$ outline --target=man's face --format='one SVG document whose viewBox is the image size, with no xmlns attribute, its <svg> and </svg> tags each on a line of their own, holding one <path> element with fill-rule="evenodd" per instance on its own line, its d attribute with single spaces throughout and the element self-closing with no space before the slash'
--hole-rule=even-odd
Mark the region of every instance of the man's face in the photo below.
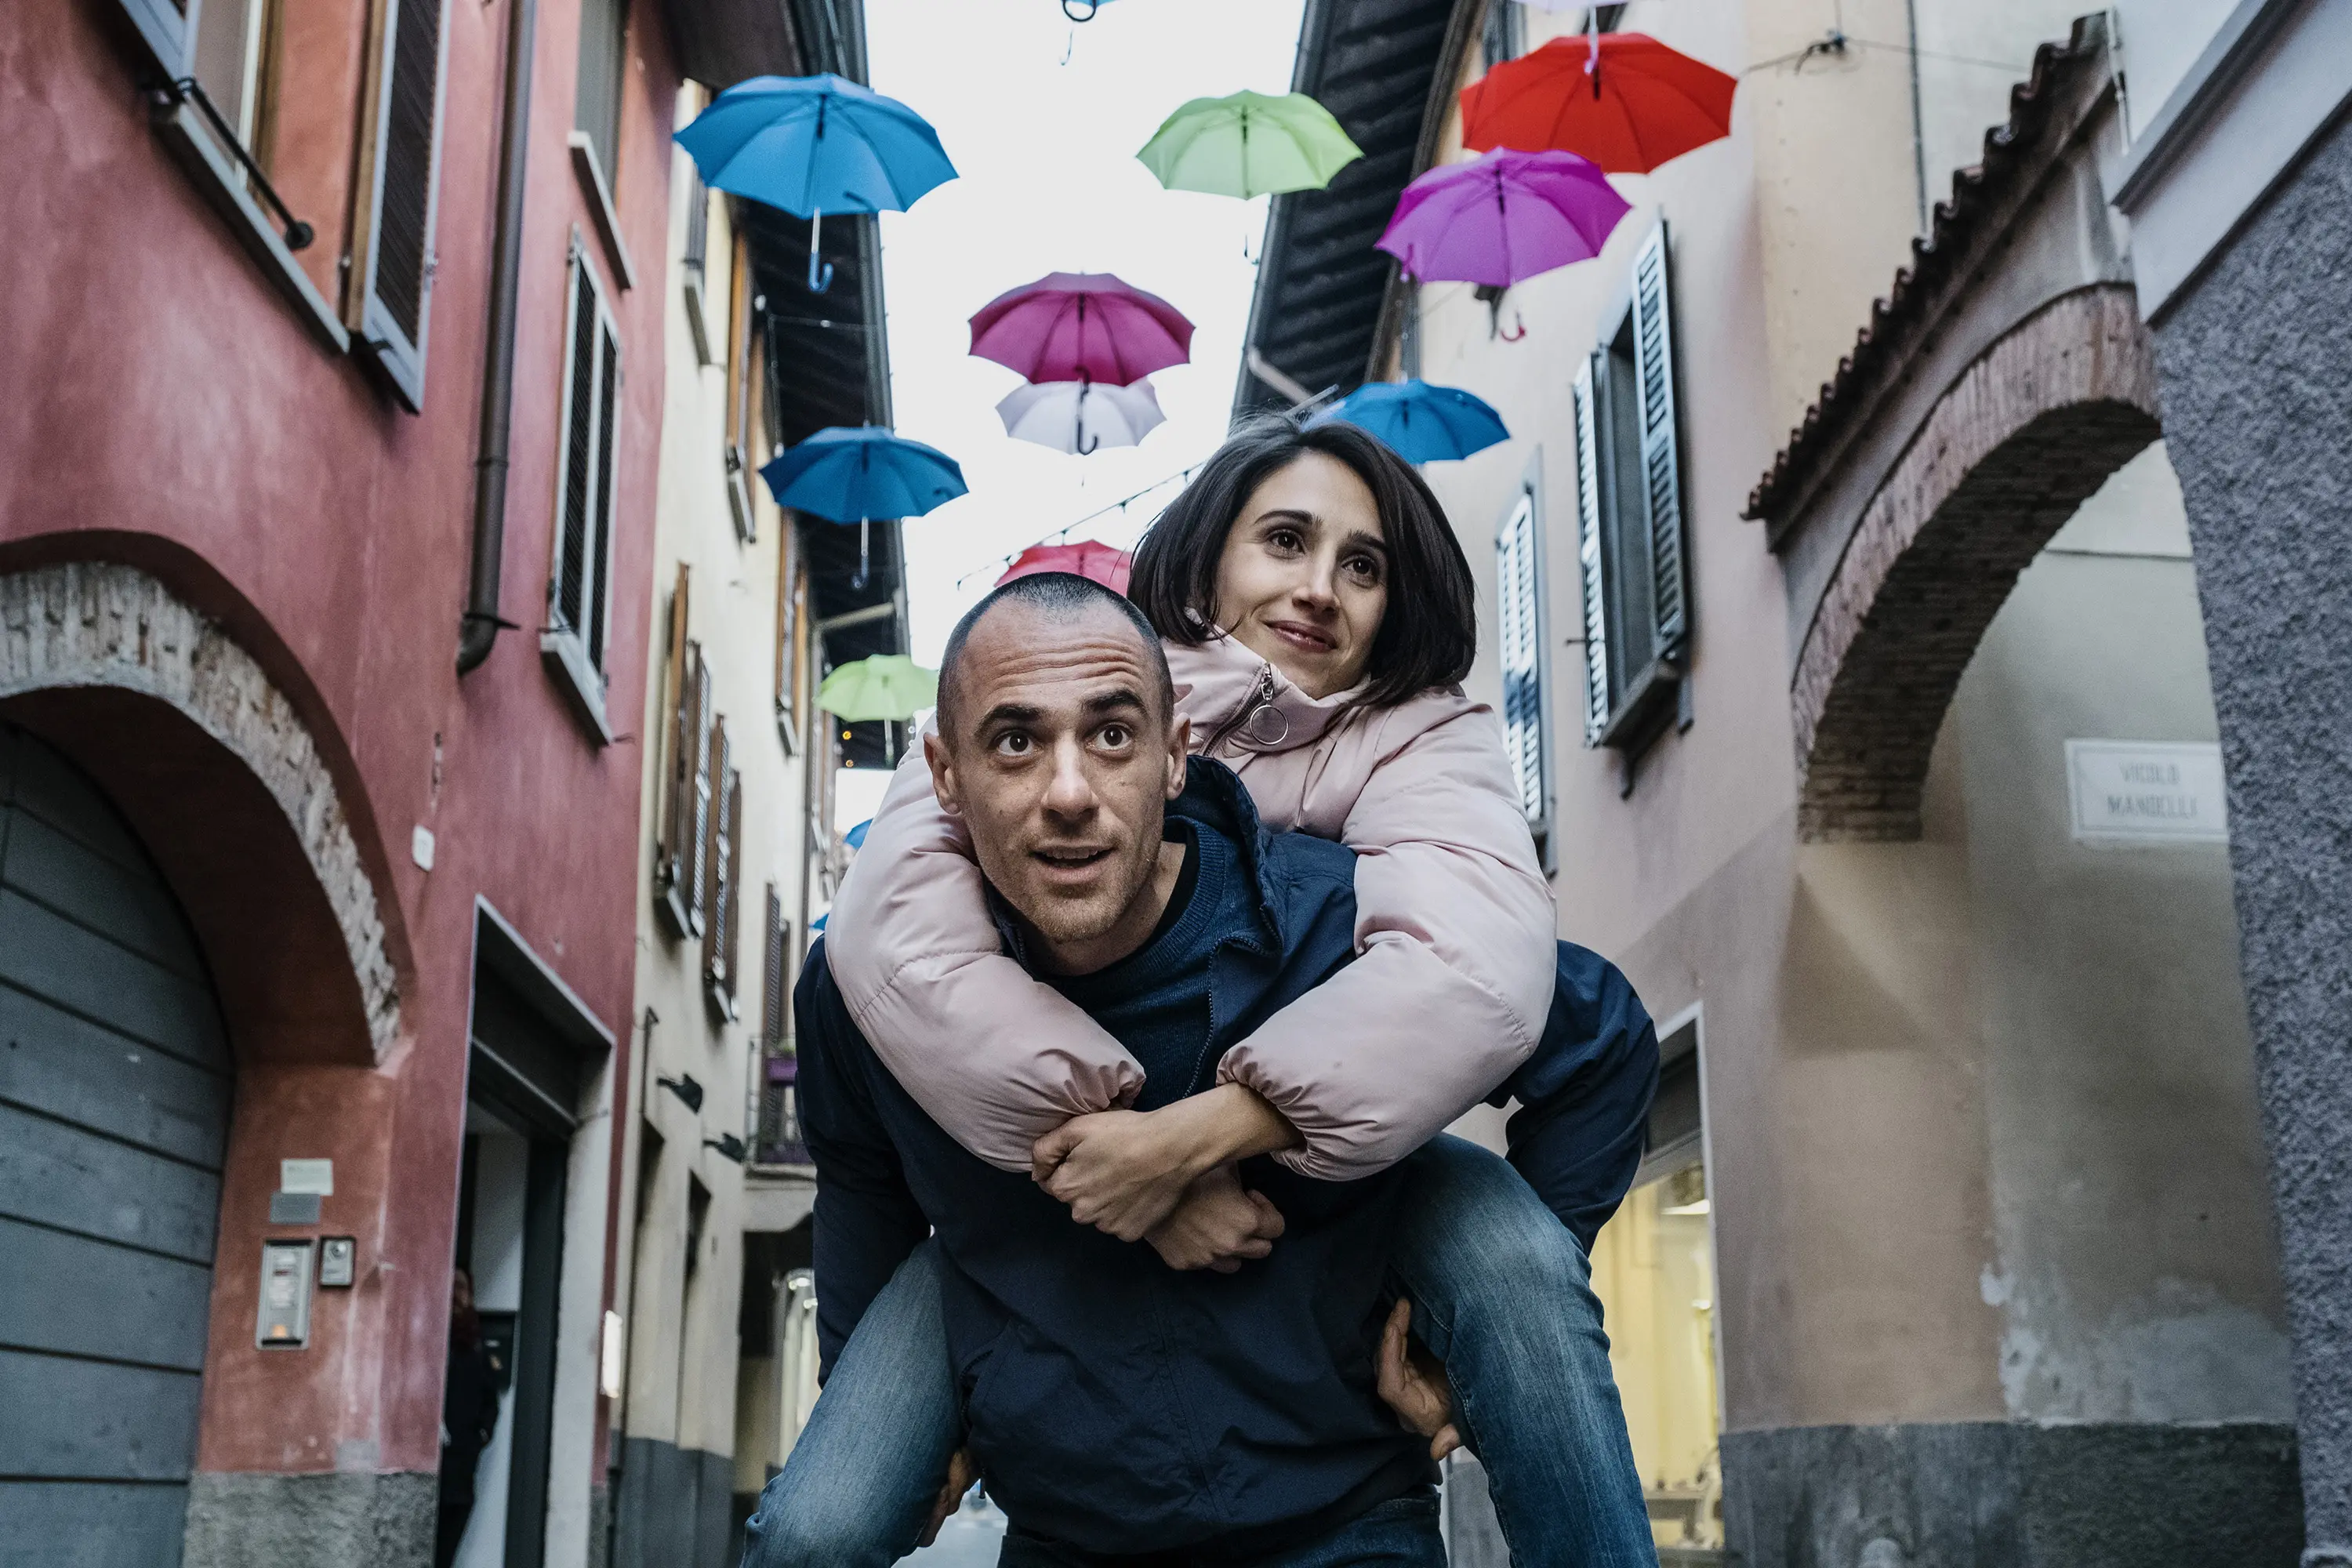
<svg viewBox="0 0 2352 1568">
<path fill-rule="evenodd" d="M 1111 938 L 1143 899 L 1158 864 L 1166 804 L 1181 792 L 1189 732 L 1185 721 L 1154 711 L 1160 678 L 1138 631 L 1108 606 L 1059 616 L 1017 602 L 1003 603 L 971 630 L 956 672 L 955 733 L 926 739 L 927 754 L 941 806 L 967 823 L 982 871 L 1066 969 L 1089 968 L 1087 946 Z"/>
</svg>

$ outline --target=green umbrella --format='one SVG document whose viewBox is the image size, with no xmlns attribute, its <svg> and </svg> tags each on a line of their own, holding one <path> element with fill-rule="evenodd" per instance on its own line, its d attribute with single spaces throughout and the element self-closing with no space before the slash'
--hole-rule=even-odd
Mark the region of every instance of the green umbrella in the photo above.
<svg viewBox="0 0 2352 1568">
<path fill-rule="evenodd" d="M 937 705 L 938 674 L 919 666 L 905 655 L 881 655 L 856 660 L 835 668 L 824 679 L 818 693 L 819 707 L 845 721 L 906 721 L 921 710 Z"/>
<path fill-rule="evenodd" d="M 1193 100 L 1172 113 L 1137 155 L 1166 186 L 1248 198 L 1264 194 L 1323 188 L 1339 170 L 1363 154 L 1330 113 L 1310 96 L 1296 92 L 1275 98 L 1245 90 L 1223 98 Z"/>
</svg>

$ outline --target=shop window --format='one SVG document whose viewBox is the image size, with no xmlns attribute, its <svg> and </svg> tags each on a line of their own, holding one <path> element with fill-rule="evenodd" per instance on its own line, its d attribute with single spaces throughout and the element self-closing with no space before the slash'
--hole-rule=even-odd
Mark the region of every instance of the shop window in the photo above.
<svg viewBox="0 0 2352 1568">
<path fill-rule="evenodd" d="M 1691 1566 L 1720 1563 L 1724 1544 L 1715 1312 L 1715 1265 L 1699 1072 L 1698 1024 L 1696 1017 L 1667 1032 L 1661 1045 L 1661 1079 L 1648 1129 L 1645 1155 L 1626 1202 L 1596 1239 L 1591 1257 L 1593 1288 L 1602 1303 L 1612 1358 L 1655 1542 L 1663 1560 Z"/>
<path fill-rule="evenodd" d="M 593 263 L 575 231 L 571 247 L 554 559 L 549 592 L 549 624 L 541 637 L 542 653 L 603 742 L 614 739 L 605 710 L 613 535 L 614 466 L 621 364 L 617 333 Z"/>
<path fill-rule="evenodd" d="M 1573 394 L 1586 673 L 1586 744 L 1639 751 L 1681 712 L 1680 691 L 1691 624 L 1680 487 L 1676 385 L 1671 314 L 1666 231 L 1661 223 L 1636 251 L 1626 307 L 1576 373 Z"/>
<path fill-rule="evenodd" d="M 1506 741 L 1526 816 L 1548 865 L 1550 800 L 1546 664 L 1541 559 L 1541 532 L 1535 486 L 1524 483 L 1497 538 L 1499 635 Z"/>
</svg>

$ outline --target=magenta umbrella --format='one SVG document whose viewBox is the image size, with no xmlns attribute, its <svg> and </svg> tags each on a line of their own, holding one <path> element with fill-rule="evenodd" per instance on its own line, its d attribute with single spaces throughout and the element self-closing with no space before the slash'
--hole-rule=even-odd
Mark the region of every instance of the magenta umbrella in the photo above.
<svg viewBox="0 0 2352 1568">
<path fill-rule="evenodd" d="M 1422 281 L 1455 280 L 1500 287 L 1596 256 L 1629 206 L 1593 163 L 1569 152 L 1529 153 L 1499 148 L 1468 162 L 1434 168 L 1408 185 L 1378 247 L 1399 258 L 1404 270 Z"/>
<path fill-rule="evenodd" d="M 1126 386 L 1158 370 L 1187 362 L 1193 325 L 1169 301 L 1129 285 L 1112 274 L 1056 273 L 998 297 L 971 318 L 971 353 L 1004 364 L 1034 383 L 1079 381 Z"/>
</svg>

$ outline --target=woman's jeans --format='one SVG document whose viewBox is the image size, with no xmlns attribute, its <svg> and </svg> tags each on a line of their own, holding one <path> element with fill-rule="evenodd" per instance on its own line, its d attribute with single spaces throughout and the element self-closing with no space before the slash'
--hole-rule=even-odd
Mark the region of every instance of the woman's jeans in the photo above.
<svg viewBox="0 0 2352 1568">
<path fill-rule="evenodd" d="M 1486 1466 L 1490 1494 L 1517 1568 L 1655 1568 L 1655 1552 L 1584 1254 L 1569 1232 L 1503 1159 L 1462 1140 L 1442 1135 L 1412 1156 L 1390 1263 L 1397 1282 L 1413 1301 L 1413 1331 L 1445 1363 L 1465 1439 Z M 749 1527 L 745 1568 L 883 1568 L 915 1549 L 960 1438 L 961 1415 L 941 1313 L 936 1242 L 911 1254 L 853 1332 L 782 1471 L 769 1483 Z M 1327 1555 L 1305 1561 L 1339 1564 L 1357 1560 Z"/>
</svg>

